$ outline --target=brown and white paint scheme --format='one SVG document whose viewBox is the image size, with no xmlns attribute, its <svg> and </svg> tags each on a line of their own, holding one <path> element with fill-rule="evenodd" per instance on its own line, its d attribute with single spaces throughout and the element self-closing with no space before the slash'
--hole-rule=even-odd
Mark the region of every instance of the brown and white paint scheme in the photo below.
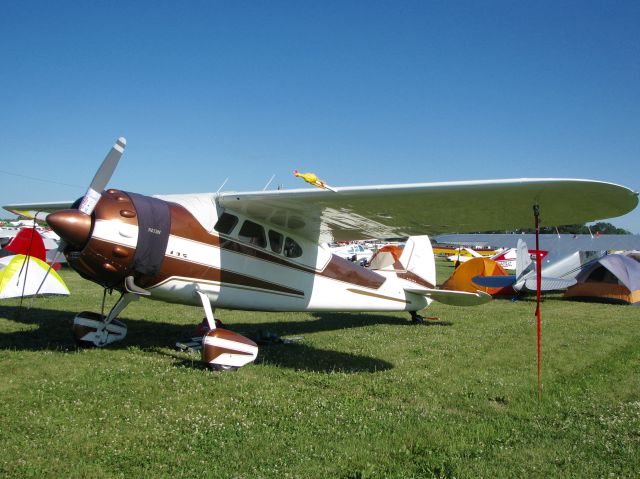
<svg viewBox="0 0 640 479">
<path fill-rule="evenodd" d="M 238 215 L 239 221 L 229 234 L 220 234 L 213 229 L 221 210 L 211 195 L 197 195 L 160 198 L 166 203 L 170 217 L 170 230 L 158 272 L 150 276 L 137 273 L 134 263 L 139 234 L 138 212 L 130 195 L 111 188 L 102 194 L 91 216 L 73 208 L 48 214 L 47 221 L 66 243 L 65 253 L 68 263 L 84 277 L 105 287 L 122 291 L 124 295 L 104 321 L 89 312 L 81 313 L 74 319 L 74 331 L 79 342 L 101 346 L 122 340 L 126 334 L 126 327 L 115 318 L 134 296 L 127 279 L 151 299 L 190 305 L 202 304 L 211 329 L 202 339 L 202 360 L 215 368 L 237 368 L 255 360 L 258 350 L 257 345 L 239 334 L 216 327 L 211 306 L 232 309 L 272 311 L 416 311 L 429 305 L 428 292 L 444 293 L 434 289 L 435 265 L 428 237 L 411 238 L 399 263 L 389 269 L 376 272 L 359 266 L 330 253 L 328 249 L 299 236 L 294 238 L 302 248 L 302 254 L 296 258 L 288 258 L 265 247 L 258 247 L 240 239 L 235 233 L 245 219 Z M 490 298 L 461 293 L 477 303 Z M 207 218 L 207 228 L 198 218 Z M 265 232 L 272 226 L 265 224 Z"/>
<path fill-rule="evenodd" d="M 86 312 L 75 317 L 79 333 L 101 339 L 92 341 L 100 346 L 122 338 L 119 324 L 112 335 L 108 327 L 131 299 L 143 294 L 151 299 L 191 305 L 202 305 L 212 330 L 208 335 L 215 350 L 205 353 L 203 359 L 222 365 L 230 353 L 234 358 L 226 366 L 241 365 L 254 359 L 258 348 L 250 341 L 215 328 L 212 308 L 273 311 L 409 311 L 413 315 L 433 300 L 456 305 L 480 305 L 491 299 L 489 295 L 435 289 L 435 267 L 430 241 L 423 233 L 467 232 L 531 227 L 533 209 L 539 210 L 546 226 L 582 223 L 616 217 L 632 211 L 638 204 L 638 193 L 619 185 L 591 180 L 567 179 L 515 179 L 381 185 L 336 188 L 331 191 L 314 189 L 237 193 L 233 192 L 160 196 L 153 200 L 113 189 L 98 193 L 106 186 L 127 142 L 120 137 L 103 162 L 77 210 L 69 202 L 7 205 L 6 210 L 28 217 L 45 219 L 62 239 L 67 262 L 85 278 L 124 294 L 103 322 Z M 376 271 L 365 269 L 333 255 L 321 244 L 329 241 L 410 236 L 399 262 Z M 239 218 L 238 227 L 247 219 L 294 239 L 303 248 L 301 257 L 291 258 L 241 240 L 234 230 L 227 234 L 216 233 L 214 225 L 225 210 Z M 144 204 L 145 211 L 154 200 L 170 218 L 170 228 L 157 228 L 163 243 L 148 239 L 155 232 L 146 212 L 142 221 L 134 204 Z M 140 259 L 150 253 L 152 268 L 140 268 Z M 156 246 L 151 253 L 148 244 Z"/>
<path fill-rule="evenodd" d="M 171 227 L 164 259 L 157 275 L 136 277 L 136 284 L 150 293 L 148 298 L 189 305 L 200 305 L 199 291 L 206 294 L 214 308 L 271 311 L 416 311 L 428 306 L 431 300 L 428 296 L 435 289 L 435 265 L 428 237 L 412 238 L 400 263 L 388 270 L 372 271 L 334 255 L 326 248 L 289 232 L 284 233 L 300 243 L 303 253 L 299 258 L 290 258 L 242 241 L 233 233 L 226 235 L 217 233 L 213 227 L 221 211 L 216 205 L 214 195 L 181 195 L 157 197 L 168 202 L 171 218 Z M 65 252 L 70 265 L 84 277 L 107 287 L 124 291 L 124 279 L 132 273 L 131 265 L 138 239 L 137 212 L 127 193 L 112 189 L 104 192 L 91 217 L 76 210 L 65 210 L 50 214 L 47 220 L 54 230 L 70 245 Z M 240 219 L 234 230 L 238 230 L 245 218 L 234 212 Z M 277 226 L 264 224 L 266 231 L 270 228 L 281 231 Z M 198 218 L 206 218 L 207 228 Z"/>
</svg>

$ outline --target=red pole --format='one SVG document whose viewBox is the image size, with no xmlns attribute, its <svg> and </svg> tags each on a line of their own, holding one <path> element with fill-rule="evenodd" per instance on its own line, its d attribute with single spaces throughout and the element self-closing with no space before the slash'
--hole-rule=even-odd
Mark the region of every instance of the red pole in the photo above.
<svg viewBox="0 0 640 479">
<path fill-rule="evenodd" d="M 538 384 L 538 399 L 540 400 L 542 395 L 541 372 L 541 290 L 541 281 L 542 257 L 540 253 L 539 240 L 539 220 L 540 210 L 539 205 L 535 204 L 533 208 L 534 212 L 535 225 L 536 251 L 536 299 L 537 303 L 536 307 L 537 329 L 537 362 Z"/>
</svg>

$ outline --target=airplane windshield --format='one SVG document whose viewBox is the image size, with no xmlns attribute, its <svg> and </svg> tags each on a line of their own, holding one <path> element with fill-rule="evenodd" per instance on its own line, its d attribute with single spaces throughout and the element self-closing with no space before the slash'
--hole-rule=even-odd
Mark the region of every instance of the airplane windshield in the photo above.
<svg viewBox="0 0 640 479">
<path fill-rule="evenodd" d="M 225 212 L 219 218 L 214 227 L 215 231 L 225 234 L 230 234 L 233 230 L 238 222 L 238 217 L 232 215 Z"/>
</svg>

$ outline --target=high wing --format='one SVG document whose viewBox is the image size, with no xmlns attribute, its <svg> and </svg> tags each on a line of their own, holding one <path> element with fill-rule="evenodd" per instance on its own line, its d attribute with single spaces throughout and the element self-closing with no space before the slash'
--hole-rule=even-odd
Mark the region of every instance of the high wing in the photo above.
<svg viewBox="0 0 640 479">
<path fill-rule="evenodd" d="M 162 197 L 170 201 L 172 197 L 197 199 L 198 203 L 216 203 L 221 209 L 239 213 L 264 223 L 273 225 L 313 241 L 326 242 L 360 239 L 402 237 L 424 234 L 458 233 L 530 227 L 533 223 L 533 204 L 540 205 L 541 223 L 546 226 L 575 224 L 620 216 L 634 209 L 638 202 L 638 193 L 620 185 L 592 180 L 568 179 L 510 179 L 506 180 L 491 180 L 368 186 L 335 188 L 335 192 L 318 188 L 248 192 L 230 192 L 189 195 L 168 195 Z M 70 207 L 72 202 L 10 204 L 3 208 L 20 215 L 43 219 L 48 212 Z M 202 218 L 204 225 L 211 220 Z"/>
<path fill-rule="evenodd" d="M 468 232 L 529 227 L 533 224 L 533 204 L 539 204 L 541 223 L 546 226 L 576 224 L 619 216 L 633 210 L 638 202 L 638 193 L 620 185 L 592 180 L 568 179 L 509 179 L 505 180 L 491 180 L 334 188 L 336 190 L 304 189 L 217 194 L 217 201 L 220 207 L 293 232 L 312 240 L 324 242 L 372 238 L 404 237 L 421 234 L 437 234 L 445 232 Z"/>
</svg>

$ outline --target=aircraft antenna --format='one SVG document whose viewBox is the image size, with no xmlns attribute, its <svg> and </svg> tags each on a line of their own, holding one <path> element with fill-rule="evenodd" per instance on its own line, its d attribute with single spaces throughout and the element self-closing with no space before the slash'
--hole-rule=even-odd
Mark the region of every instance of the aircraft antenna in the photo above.
<svg viewBox="0 0 640 479">
<path fill-rule="evenodd" d="M 264 185 L 263 191 L 265 191 L 271 183 L 275 177 L 277 175 L 273 174 L 265 186 Z"/>
<path fill-rule="evenodd" d="M 228 176 L 220 186 L 216 192 L 217 193 L 221 192 L 220 191 L 226 184 L 229 179 L 229 178 Z"/>
</svg>

